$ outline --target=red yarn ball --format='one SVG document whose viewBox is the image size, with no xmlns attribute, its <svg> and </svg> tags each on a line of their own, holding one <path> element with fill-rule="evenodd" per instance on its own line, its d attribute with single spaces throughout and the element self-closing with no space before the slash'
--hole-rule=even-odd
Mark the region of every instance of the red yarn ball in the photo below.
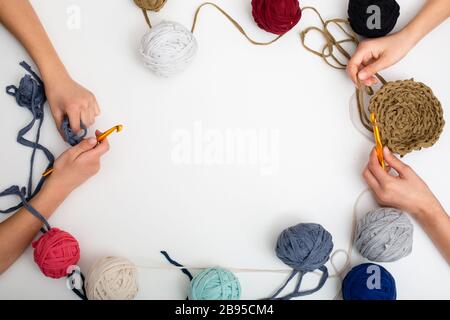
<svg viewBox="0 0 450 320">
<path fill-rule="evenodd" d="M 266 31 L 279 35 L 281 35 L 287 32 L 295 26 L 299 21 L 301 17 L 301 10 L 298 0 L 252 0 L 252 14 L 255 21 L 259 27 Z"/>
<path fill-rule="evenodd" d="M 33 242 L 32 246 L 34 249 L 34 260 L 44 275 L 48 277 L 57 279 L 66 276 L 68 267 L 77 264 L 80 258 L 80 249 L 77 240 L 70 234 L 56 228 L 51 228 L 50 230 L 41 236 L 38 240 Z"/>
</svg>

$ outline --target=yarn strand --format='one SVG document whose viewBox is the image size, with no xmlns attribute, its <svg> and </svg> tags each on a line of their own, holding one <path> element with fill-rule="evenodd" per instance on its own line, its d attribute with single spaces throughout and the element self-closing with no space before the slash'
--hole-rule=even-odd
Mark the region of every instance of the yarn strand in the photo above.
<svg viewBox="0 0 450 320">
<path fill-rule="evenodd" d="M 345 43 L 352 43 L 356 47 L 359 43 L 358 36 L 349 27 L 349 31 L 346 30 L 345 26 L 349 26 L 348 20 L 339 18 L 324 20 L 323 18 L 316 8 L 312 7 L 304 7 L 302 11 L 311 10 L 318 16 L 323 28 L 319 28 L 315 26 L 308 27 L 300 32 L 301 43 L 306 50 L 321 58 L 330 66 L 335 69 L 342 70 L 346 69 L 347 65 L 347 61 L 343 62 L 339 60 L 335 53 L 335 49 L 349 61 L 351 58 L 351 54 L 341 45 Z M 359 83 L 356 92 L 359 116 L 363 125 L 367 130 L 372 131 L 372 126 L 364 106 L 364 92 L 371 96 L 375 93 L 371 87 L 367 87 Z M 306 44 L 306 37 L 312 30 L 320 33 L 326 41 L 321 51 L 318 51 L 311 48 Z M 329 30 L 329 27 L 332 23 L 336 26 L 348 37 L 338 41 Z M 382 76 L 377 73 L 375 75 L 384 86 L 387 82 Z M 335 63 L 330 62 L 330 57 Z"/>
<path fill-rule="evenodd" d="M 181 271 L 188 277 L 191 282 L 193 278 L 193 277 L 189 270 L 186 268 L 181 264 L 177 262 L 170 257 L 166 251 L 161 251 L 161 253 L 168 261 L 168 262 L 177 267 L 181 268 Z"/>
<path fill-rule="evenodd" d="M 214 3 L 209 2 L 205 2 L 198 7 L 195 13 L 193 22 L 191 30 L 192 33 L 194 33 L 196 27 L 199 14 L 203 7 L 207 6 L 211 6 L 215 8 L 226 17 L 241 34 L 251 43 L 255 45 L 262 46 L 269 45 L 275 42 L 280 39 L 283 35 L 278 36 L 272 40 L 267 42 L 262 42 L 256 41 L 249 37 L 248 35 L 240 24 L 234 19 L 224 10 L 220 7 Z"/>
</svg>

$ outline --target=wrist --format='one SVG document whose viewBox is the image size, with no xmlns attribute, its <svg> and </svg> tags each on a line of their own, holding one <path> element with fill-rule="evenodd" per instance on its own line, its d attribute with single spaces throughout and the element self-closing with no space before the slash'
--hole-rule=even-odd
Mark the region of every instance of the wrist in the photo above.
<svg viewBox="0 0 450 320">
<path fill-rule="evenodd" d="M 75 188 L 61 181 L 52 176 L 50 176 L 45 182 L 41 191 L 40 194 L 44 194 L 44 196 L 55 198 L 55 200 L 60 200 L 61 202 L 70 195 L 70 194 Z"/>
<path fill-rule="evenodd" d="M 434 198 L 429 201 L 424 201 L 422 205 L 418 206 L 417 210 L 413 214 L 414 218 L 420 222 L 424 222 L 429 221 L 435 216 L 438 215 L 444 211 L 444 210 L 439 201 L 435 198 Z"/>
<path fill-rule="evenodd" d="M 63 64 L 58 60 L 58 61 L 50 64 L 41 66 L 42 65 L 38 65 L 38 67 L 42 77 L 42 79 L 46 87 L 50 87 L 67 80 L 71 79 L 69 74 Z"/>
</svg>

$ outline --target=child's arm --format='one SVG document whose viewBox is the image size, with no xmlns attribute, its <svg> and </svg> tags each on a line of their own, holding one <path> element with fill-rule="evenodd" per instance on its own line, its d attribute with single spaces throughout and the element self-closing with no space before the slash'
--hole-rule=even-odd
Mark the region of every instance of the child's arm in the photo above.
<svg viewBox="0 0 450 320">
<path fill-rule="evenodd" d="M 385 159 L 389 166 L 397 172 L 398 176 L 392 176 L 379 165 L 375 149 L 371 153 L 368 165 L 364 171 L 363 175 L 377 200 L 381 205 L 393 207 L 403 210 L 411 214 L 415 218 L 435 244 L 450 265 L 450 218 L 447 214 L 442 206 L 423 180 L 408 166 L 398 159 L 385 146 L 384 151 Z"/>
<path fill-rule="evenodd" d="M 100 167 L 100 157 L 109 150 L 109 143 L 105 140 L 98 145 L 95 137 L 87 140 L 83 140 L 79 145 L 71 148 L 60 156 L 55 162 L 53 172 L 46 182 L 41 190 L 29 203 L 47 219 L 51 216 L 58 207 L 72 191 L 92 176 L 97 173 Z M 24 208 L 22 208 L 6 220 L 0 224 L 0 274 L 10 267 L 20 256 L 29 245 L 42 226 L 42 222 Z"/>
<path fill-rule="evenodd" d="M 80 121 L 89 127 L 93 124 L 96 117 L 100 111 L 94 95 L 73 80 L 71 78 L 58 56 L 37 16 L 28 0 L 0 0 L 0 22 L 21 42 L 37 65 L 45 83 L 46 93 L 52 113 L 59 131 L 64 117 L 68 116 L 71 128 L 76 132 L 80 132 Z"/>
<path fill-rule="evenodd" d="M 347 69 L 349 75 L 356 85 L 358 77 L 365 85 L 369 86 L 375 84 L 377 80 L 374 74 L 398 62 L 426 35 L 450 16 L 450 0 L 428 0 L 426 4 L 413 20 L 403 29 L 397 33 L 376 39 L 371 39 L 361 42 L 349 63 Z"/>
</svg>

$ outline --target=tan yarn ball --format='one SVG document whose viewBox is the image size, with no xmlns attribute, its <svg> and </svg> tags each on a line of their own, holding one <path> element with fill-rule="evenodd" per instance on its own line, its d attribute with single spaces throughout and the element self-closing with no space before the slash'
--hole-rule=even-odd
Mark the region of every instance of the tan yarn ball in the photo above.
<svg viewBox="0 0 450 320">
<path fill-rule="evenodd" d="M 85 282 L 86 292 L 87 298 L 90 300 L 130 300 L 134 298 L 138 292 L 137 270 L 134 264 L 128 260 L 123 258 L 109 256 L 99 260 L 91 267 Z"/>
<path fill-rule="evenodd" d="M 392 151 L 402 156 L 406 155 L 412 151 L 432 146 L 437 142 L 443 130 L 445 123 L 443 116 L 443 110 L 441 104 L 429 87 L 422 83 L 411 80 L 399 80 L 401 81 L 388 82 L 371 98 L 369 106 L 369 111 L 375 113 L 380 129 L 383 144 L 388 147 Z"/>
<path fill-rule="evenodd" d="M 147 10 L 153 11 L 157 12 L 158 11 L 166 4 L 167 0 L 134 0 L 135 4 L 142 9 Z"/>
</svg>

